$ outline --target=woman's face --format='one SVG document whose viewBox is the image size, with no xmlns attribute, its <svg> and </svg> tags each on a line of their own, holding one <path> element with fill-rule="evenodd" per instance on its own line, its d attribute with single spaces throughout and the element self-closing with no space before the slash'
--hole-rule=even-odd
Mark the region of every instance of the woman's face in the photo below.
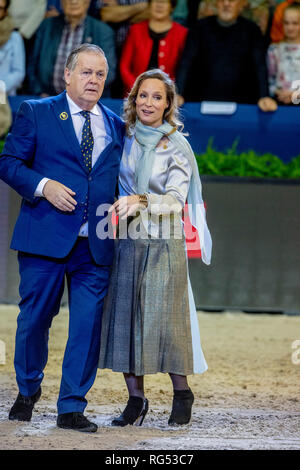
<svg viewBox="0 0 300 470">
<path fill-rule="evenodd" d="M 150 19 L 154 20 L 161 21 L 169 19 L 172 12 L 172 6 L 170 1 L 168 0 L 152 0 L 150 4 Z"/>
<path fill-rule="evenodd" d="M 136 100 L 136 112 L 139 119 L 143 124 L 149 126 L 154 127 L 158 127 L 162 124 L 163 120 L 163 116 L 165 111 L 169 105 L 167 98 L 166 90 L 164 84 L 161 80 L 157 79 L 152 79 L 150 78 L 143 81 L 139 88 Z"/>
<path fill-rule="evenodd" d="M 284 14 L 283 22 L 284 32 L 286 39 L 291 40 L 293 40 L 300 39 L 300 13 L 298 10 L 294 9 L 288 9 Z"/>
</svg>

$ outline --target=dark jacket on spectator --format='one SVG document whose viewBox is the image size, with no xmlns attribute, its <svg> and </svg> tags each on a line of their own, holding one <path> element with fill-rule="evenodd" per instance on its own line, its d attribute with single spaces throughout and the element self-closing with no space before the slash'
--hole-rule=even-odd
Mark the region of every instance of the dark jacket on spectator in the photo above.
<svg viewBox="0 0 300 470">
<path fill-rule="evenodd" d="M 35 95 L 39 95 L 45 93 L 52 95 L 56 95 L 53 85 L 53 76 L 57 53 L 65 24 L 64 15 L 58 17 L 48 18 L 43 21 L 38 30 L 36 36 L 32 55 L 29 59 L 27 74 L 29 82 L 29 92 Z M 117 63 L 115 49 L 115 35 L 112 29 L 104 23 L 89 16 L 85 18 L 85 25 L 82 43 L 92 43 L 101 47 L 105 53 L 109 66 L 109 72 L 106 84 L 107 86 L 114 80 L 115 76 Z"/>
<path fill-rule="evenodd" d="M 256 103 L 262 97 L 268 96 L 268 88 L 266 58 L 266 52 L 263 37 L 258 26 L 252 21 L 239 17 L 233 26 L 220 26 L 216 16 L 211 16 L 198 21 L 196 26 L 189 33 L 177 76 L 177 83 L 179 94 L 183 95 L 186 101 L 200 101 L 204 100 L 217 101 L 234 101 L 240 103 Z"/>
</svg>

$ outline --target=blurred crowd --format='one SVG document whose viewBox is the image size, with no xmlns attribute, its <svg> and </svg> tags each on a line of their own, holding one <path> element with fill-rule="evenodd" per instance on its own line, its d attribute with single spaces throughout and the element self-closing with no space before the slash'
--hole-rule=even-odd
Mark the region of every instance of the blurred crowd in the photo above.
<svg viewBox="0 0 300 470">
<path fill-rule="evenodd" d="M 161 68 L 176 81 L 180 105 L 185 101 L 234 101 L 240 103 L 257 103 L 263 111 L 275 110 L 278 104 L 293 105 L 293 82 L 300 80 L 300 0 L 69 0 L 0 0 L 0 77 L 8 95 L 24 94 L 44 97 L 62 92 L 64 88 L 63 74 L 66 58 L 72 49 L 82 43 L 95 43 L 103 49 L 108 59 L 109 71 L 104 97 L 121 98 L 127 94 L 139 74 L 150 68 Z"/>
</svg>

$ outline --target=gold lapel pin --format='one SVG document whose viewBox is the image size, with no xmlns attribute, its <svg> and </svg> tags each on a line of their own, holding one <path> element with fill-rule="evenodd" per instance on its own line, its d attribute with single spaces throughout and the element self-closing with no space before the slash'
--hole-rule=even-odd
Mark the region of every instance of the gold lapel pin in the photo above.
<svg viewBox="0 0 300 470">
<path fill-rule="evenodd" d="M 69 117 L 68 116 L 67 112 L 62 112 L 60 115 L 60 119 L 63 120 L 65 120 Z"/>
</svg>

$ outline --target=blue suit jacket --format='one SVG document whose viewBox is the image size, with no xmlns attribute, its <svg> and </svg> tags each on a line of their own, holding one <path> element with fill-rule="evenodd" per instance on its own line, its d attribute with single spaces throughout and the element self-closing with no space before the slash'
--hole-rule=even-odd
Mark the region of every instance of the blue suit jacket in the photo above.
<svg viewBox="0 0 300 470">
<path fill-rule="evenodd" d="M 114 199 L 125 132 L 124 124 L 120 118 L 111 111 L 98 102 L 110 128 L 112 141 L 103 151 L 90 173 L 86 170 L 78 141 L 76 137 L 65 92 L 57 96 L 45 99 L 24 101 L 20 107 L 12 131 L 8 136 L 0 160 L 0 177 L 23 197 L 20 213 L 14 231 L 11 248 L 33 254 L 62 258 L 70 252 L 77 238 L 82 221 L 87 194 L 89 197 L 89 242 L 92 255 L 97 264 L 110 265 L 113 257 L 113 239 L 99 239 L 96 233 L 98 223 L 105 220 L 106 213 L 97 216 L 97 208 L 102 204 L 112 205 Z M 33 196 L 37 186 L 43 176 L 58 181 L 70 188 L 76 193 L 77 207 L 72 213 L 63 212 L 56 208 L 45 199 Z"/>
</svg>

